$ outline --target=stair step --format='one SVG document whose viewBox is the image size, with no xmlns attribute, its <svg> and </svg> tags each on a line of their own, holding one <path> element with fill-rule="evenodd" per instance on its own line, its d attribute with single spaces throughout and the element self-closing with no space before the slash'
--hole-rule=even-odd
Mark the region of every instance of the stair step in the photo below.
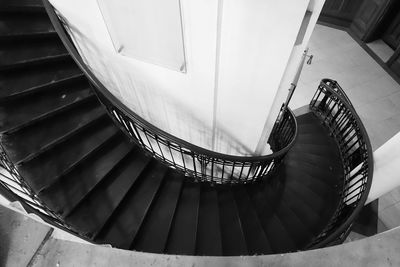
<svg viewBox="0 0 400 267">
<path fill-rule="evenodd" d="M 242 226 L 240 221 L 239 212 L 235 202 L 234 196 L 230 188 L 222 186 L 218 188 L 218 199 L 220 215 L 221 230 L 222 242 L 223 255 L 226 256 L 243 255 L 247 255 L 248 252 Z"/>
<path fill-rule="evenodd" d="M 130 247 L 132 240 L 134 240 L 151 206 L 166 173 L 167 169 L 166 167 L 153 161 L 152 166 L 146 167 L 146 172 L 142 174 L 138 183 L 135 183 L 133 190 L 128 194 L 126 199 L 121 203 L 116 212 L 112 214 L 111 222 L 105 229 L 101 231 L 97 238 L 98 241 L 102 240 L 115 246 L 120 248 L 127 249 Z"/>
<path fill-rule="evenodd" d="M 20 1 L 12 0 L 0 0 L 0 12 L 45 12 L 45 10 L 42 1 L 38 0 L 18 0 Z"/>
<path fill-rule="evenodd" d="M 336 202 L 334 199 L 329 199 L 329 195 L 325 196 L 321 196 L 317 194 L 304 185 L 300 182 L 293 180 L 294 181 L 288 182 L 287 186 L 298 195 L 302 202 L 308 205 L 314 212 L 319 214 L 321 218 L 325 218 L 333 213 Z"/>
<path fill-rule="evenodd" d="M 23 13 L 6 13 L 1 15 L 0 28 L 0 39 L 8 39 L 18 37 L 18 39 L 22 36 L 40 35 L 47 34 L 56 33 L 46 13 L 32 13 L 28 15 Z"/>
<path fill-rule="evenodd" d="M 165 252 L 169 254 L 186 255 L 193 255 L 196 250 L 196 244 L 198 221 L 198 215 L 200 199 L 200 184 L 187 181 L 185 181 L 179 200 L 168 239 Z"/>
<path fill-rule="evenodd" d="M 297 170 L 301 170 L 301 171 L 314 177 L 318 177 L 328 184 L 332 184 L 332 185 L 338 181 L 338 179 L 336 175 L 332 170 L 328 169 L 323 169 L 319 168 L 312 164 L 309 164 L 305 162 L 301 162 L 288 159 L 289 160 L 285 160 L 285 166 L 287 166 L 287 168 L 292 168 Z"/>
<path fill-rule="evenodd" d="M 257 214 L 252 204 L 249 196 L 245 188 L 241 186 L 236 186 L 231 190 L 233 190 L 236 202 L 236 205 L 238 208 L 239 215 L 246 242 L 249 255 L 257 255 L 268 254 L 272 252 L 268 239 L 262 227 Z"/>
<path fill-rule="evenodd" d="M 303 153 L 313 154 L 322 156 L 335 158 L 337 161 L 337 155 L 336 151 L 332 150 L 332 147 L 330 146 L 321 145 L 305 144 L 296 143 L 291 149 L 290 152 Z"/>
<path fill-rule="evenodd" d="M 286 168 L 285 173 L 288 178 L 286 182 L 289 183 L 293 180 L 297 180 L 303 184 L 315 193 L 321 196 L 326 197 L 332 197 L 336 195 L 338 185 L 338 181 L 328 181 L 319 177 L 315 177 L 308 174 L 303 171 L 297 169 L 291 168 Z"/>
<path fill-rule="evenodd" d="M 309 133 L 305 133 L 303 134 L 299 134 L 298 137 L 298 143 L 301 144 L 308 144 L 321 145 L 331 146 L 332 144 L 332 142 L 334 142 L 332 137 L 320 134 Z"/>
<path fill-rule="evenodd" d="M 335 173 L 339 175 L 343 173 L 343 168 L 340 159 L 333 160 L 330 158 L 324 157 L 320 155 L 305 153 L 288 153 L 285 159 L 303 162 L 317 166 L 322 169 L 328 169 Z"/>
<path fill-rule="evenodd" d="M 0 69 L 4 69 L 13 67 L 18 66 L 22 66 L 36 62 L 40 62 L 47 58 L 62 55 L 68 55 L 67 51 L 60 40 L 53 39 L 55 40 L 42 40 L 27 42 L 14 42 L 11 44 L 0 44 L 0 54 L 2 61 L 0 64 Z"/>
<path fill-rule="evenodd" d="M 139 251 L 144 251 L 152 253 L 163 253 L 166 246 L 169 233 L 183 184 L 185 178 L 182 174 L 173 171 L 169 171 L 160 189 L 160 192 L 154 204 L 149 212 L 146 216 L 144 223 L 132 244 L 130 248 Z"/>
<path fill-rule="evenodd" d="M 81 70 L 76 66 L 71 57 L 69 60 L 58 62 L 50 62 L 37 68 L 32 67 L 4 72 L 0 72 L 0 98 L 7 98 L 31 94 L 44 89 L 53 89 L 64 84 L 73 83 L 78 79 L 83 80 L 83 75 Z"/>
<path fill-rule="evenodd" d="M 314 234 L 315 236 L 319 234 L 321 230 L 325 225 L 325 222 L 321 218 L 317 212 L 315 211 L 307 204 L 304 201 L 301 197 L 302 195 L 288 186 L 286 186 L 283 197 L 285 201 L 291 210 L 296 214 L 297 218 L 299 218 L 303 225 L 305 225 L 308 231 Z"/>
<path fill-rule="evenodd" d="M 65 135 L 47 144 L 39 149 L 40 152 L 33 152 L 15 163 L 18 165 L 21 165 L 32 160 L 40 155 L 52 150 L 68 141 L 69 140 L 74 138 L 77 136 L 86 129 L 102 120 L 104 121 L 107 117 L 108 118 L 106 114 L 103 114 L 103 115 L 99 117 L 95 120 L 87 124 L 82 126 L 79 128 L 66 133 Z"/>
<path fill-rule="evenodd" d="M 314 112 L 309 112 L 307 113 L 296 117 L 298 124 L 320 124 L 320 122 L 318 118 L 312 113 Z"/>
<path fill-rule="evenodd" d="M 93 155 L 103 146 L 116 137 L 116 134 L 120 132 L 112 123 L 109 119 L 100 121 L 93 126 L 86 129 L 79 135 L 61 144 L 54 149 L 46 152 L 42 154 L 40 153 L 35 157 L 19 166 L 18 168 L 22 176 L 29 181 L 30 185 L 36 193 L 47 187 L 72 170 L 77 166 L 84 163 L 84 160 Z"/>
<path fill-rule="evenodd" d="M 3 131 L 7 131 L 21 126 L 27 124 L 31 124 L 39 118 L 42 118 L 54 113 L 57 109 L 61 109 L 71 104 L 79 101 L 93 95 L 91 90 L 86 83 L 80 84 L 65 88 L 59 88 L 46 93 L 39 93 L 22 100 L 16 101 L 10 101 L 1 105 L 0 106 L 1 117 L 0 120 L 0 129 Z"/>
<path fill-rule="evenodd" d="M 276 213 L 286 230 L 289 234 L 299 250 L 303 249 L 311 240 L 313 238 L 313 234 L 309 232 L 307 228 L 297 216 L 290 208 L 284 199 L 281 199 L 279 206 L 276 210 Z"/>
<path fill-rule="evenodd" d="M 298 158 L 297 157 L 293 157 L 289 154 L 288 156 L 285 160 L 288 164 L 295 163 L 305 169 L 310 170 L 312 169 L 313 174 L 314 173 L 325 173 L 325 175 L 323 176 L 317 176 L 320 177 L 329 177 L 333 179 L 331 180 L 338 181 L 335 178 L 343 176 L 343 170 L 341 166 L 335 166 L 342 169 L 333 168 L 333 164 L 329 165 L 321 165 L 317 163 L 313 163 L 303 159 L 307 158 L 304 155 L 302 160 L 298 160 Z M 332 159 L 332 162 L 334 162 L 334 159 Z"/>
<path fill-rule="evenodd" d="M 62 53 L 54 55 L 50 55 L 39 58 L 29 59 L 17 62 L 14 62 L 10 64 L 8 62 L 4 62 L 4 64 L 0 64 L 0 71 L 8 70 L 13 69 L 18 69 L 28 67 L 26 66 L 32 67 L 36 67 L 41 64 L 45 64 L 51 62 L 56 62 L 68 60 L 70 56 L 68 52 L 62 52 Z"/>
<path fill-rule="evenodd" d="M 56 115 L 61 112 L 66 112 L 66 109 L 70 110 L 72 108 L 81 101 L 87 101 L 89 97 L 93 97 L 94 96 L 90 88 L 88 88 L 86 84 L 72 86 L 74 88 L 63 88 L 42 94 L 36 94 L 28 99 L 7 102 L 0 105 L 0 113 L 2 117 L 0 119 L 0 128 L 2 132 L 10 131 L 14 132 L 23 127 L 26 127 L 42 120 Z"/>
<path fill-rule="evenodd" d="M 254 207 L 256 211 L 261 224 L 267 236 L 270 243 L 271 248 L 274 253 L 281 253 L 297 251 L 297 247 L 284 226 L 283 227 L 282 223 L 275 213 L 276 206 L 279 201 L 279 193 L 267 195 L 264 190 L 260 190 L 260 185 L 252 185 L 247 187 L 248 194 L 251 198 Z"/>
<path fill-rule="evenodd" d="M 199 213 L 198 225 L 197 234 L 196 255 L 222 256 L 222 246 L 220 224 L 219 212 L 218 205 L 218 196 L 215 188 L 207 184 L 201 184 L 201 191 Z"/>
<path fill-rule="evenodd" d="M 4 134 L 2 137 L 2 142 L 3 146 L 6 150 L 8 155 L 13 162 L 18 162 L 27 157 L 32 156 L 45 147 L 63 140 L 89 126 L 93 123 L 105 116 L 107 116 L 103 107 L 98 104 L 97 101 L 93 101 L 80 106 L 77 106 L 68 112 L 68 114 L 62 113 L 58 114 L 58 115 L 29 126 L 13 133 L 14 134 Z"/>
<path fill-rule="evenodd" d="M 145 173 L 150 162 L 150 158 L 146 157 L 140 153 L 140 150 L 134 150 L 121 160 L 102 180 L 94 189 L 87 194 L 69 214 L 66 214 L 66 221 L 81 231 L 93 237 L 98 237 L 94 240 L 100 243 L 106 242 L 110 242 L 101 238 L 101 231 L 106 232 L 113 222 L 113 220 L 118 212 L 119 206 L 123 206 L 125 201 L 132 196 L 131 192 L 136 189 L 136 183 L 138 183 L 141 175 Z"/>
<path fill-rule="evenodd" d="M 126 142 L 125 136 L 121 133 L 119 137 L 116 138 L 106 146 L 93 157 L 67 175 L 63 177 L 41 191 L 40 196 L 53 210 L 59 213 L 64 217 L 68 215 L 76 205 L 77 205 L 108 176 L 113 174 L 114 169 L 133 149 L 132 145 Z"/>
<path fill-rule="evenodd" d="M 297 124 L 299 125 L 298 129 L 298 133 L 299 135 L 308 134 L 325 135 L 330 133 L 324 128 L 324 127 L 321 123 L 315 124 L 310 123 L 310 124 Z M 301 125 L 301 127 L 299 126 Z"/>
</svg>

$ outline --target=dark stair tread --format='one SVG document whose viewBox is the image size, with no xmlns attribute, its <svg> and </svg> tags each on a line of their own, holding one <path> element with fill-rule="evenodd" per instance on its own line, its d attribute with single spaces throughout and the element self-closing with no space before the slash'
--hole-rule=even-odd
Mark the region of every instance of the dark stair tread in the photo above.
<svg viewBox="0 0 400 267">
<path fill-rule="evenodd" d="M 163 253 L 165 249 L 169 233 L 183 184 L 185 177 L 181 174 L 175 171 L 169 171 L 160 189 L 160 193 L 146 216 L 145 220 L 130 248 L 139 251 L 144 251 L 154 253 Z"/>
<path fill-rule="evenodd" d="M 34 62 L 40 61 L 49 57 L 61 55 L 69 55 L 66 49 L 63 45 L 61 41 L 57 40 L 39 40 L 41 41 L 29 42 L 14 42 L 10 45 L 4 44 L 0 45 L 0 55 L 2 59 L 0 65 L 0 69 L 4 68 L 9 66 L 22 65 Z"/>
<path fill-rule="evenodd" d="M 247 246 L 248 254 L 253 255 L 270 254 L 272 251 L 267 237 L 262 227 L 257 214 L 252 204 L 249 196 L 245 188 L 241 186 L 236 186 L 231 190 L 233 190 L 236 202 L 243 231 Z"/>
<path fill-rule="evenodd" d="M 67 177 L 62 177 L 53 184 L 40 192 L 40 197 L 55 211 L 65 216 L 70 213 L 75 206 L 80 202 L 109 175 L 113 173 L 115 166 L 118 166 L 119 162 L 124 159 L 133 148 L 134 147 L 127 142 L 125 136 L 121 134 L 121 136 L 116 138 L 106 146 L 93 157 L 67 175 Z"/>
<path fill-rule="evenodd" d="M 328 145 L 312 144 L 295 143 L 291 149 L 290 152 L 295 153 L 293 152 L 299 153 L 304 152 L 308 153 L 313 154 L 328 156 L 335 158 L 339 157 L 337 150 L 332 150 L 332 146 Z"/>
<path fill-rule="evenodd" d="M 338 176 L 339 177 L 343 176 L 343 170 L 341 166 L 338 166 L 340 162 L 335 162 L 334 158 L 330 158 L 333 164 L 329 165 L 324 165 L 317 163 L 311 162 L 306 160 L 307 156 L 303 155 L 302 159 L 300 159 L 299 160 L 300 154 L 299 157 L 293 157 L 290 155 L 285 159 L 285 163 L 292 166 L 294 165 L 291 163 L 295 163 L 302 168 L 309 170 L 313 168 L 312 172 L 317 174 L 325 173 L 325 176 L 327 176 L 333 178 L 337 178 L 334 180 L 338 180 Z M 336 165 L 335 168 L 332 166 Z M 324 176 L 317 176 L 320 177 L 324 177 Z"/>
<path fill-rule="evenodd" d="M 221 236 L 219 212 L 218 203 L 218 196 L 215 187 L 211 186 L 207 184 L 202 184 L 201 189 L 200 202 L 197 235 L 196 254 L 197 255 L 222 256 L 222 243 Z"/>
<path fill-rule="evenodd" d="M 323 128 L 322 129 L 323 125 L 321 123 L 315 124 L 316 123 L 300 124 L 298 122 L 298 134 L 301 135 L 313 134 L 318 135 L 329 135 L 329 131 Z"/>
<path fill-rule="evenodd" d="M 50 55 L 39 58 L 28 59 L 24 61 L 15 62 L 8 64 L 8 62 L 7 62 L 3 65 L 4 64 L 0 64 L 0 71 L 8 70 L 13 69 L 19 69 L 29 67 L 38 67 L 38 65 L 42 64 L 46 64 L 50 62 L 55 62 L 64 61 L 70 59 L 70 55 L 66 52 L 62 52 L 62 53 L 54 55 Z"/>
<path fill-rule="evenodd" d="M 62 176 L 65 175 L 74 168 L 80 164 L 85 164 L 84 160 L 89 157 L 94 155 L 100 148 L 108 143 L 120 133 L 118 129 L 113 125 L 109 118 L 99 121 L 94 125 L 86 129 L 80 134 L 55 147 L 54 149 L 41 154 L 27 162 L 23 162 L 18 168 L 22 176 L 26 179 L 32 188 L 37 192 L 42 190 L 56 181 Z"/>
<path fill-rule="evenodd" d="M 83 105 L 75 107 L 67 112 L 69 114 L 61 113 L 48 119 L 46 119 L 15 132 L 11 134 L 4 134 L 2 137 L 2 143 L 8 154 L 8 155 L 13 162 L 18 162 L 25 158 L 50 145 L 67 138 L 72 134 L 76 134 L 83 129 L 105 116 L 107 116 L 105 110 L 96 101 L 92 101 Z"/>
<path fill-rule="evenodd" d="M 335 181 L 330 181 L 333 183 L 328 183 L 327 180 L 322 179 L 319 177 L 315 177 L 295 168 L 286 168 L 285 171 L 287 177 L 294 177 L 294 180 L 297 180 L 305 186 L 307 187 L 315 193 L 321 196 L 326 197 L 332 196 L 336 195 L 337 189 L 339 185 L 339 181 L 333 180 Z M 292 182 L 293 178 L 286 181 L 288 183 Z"/>
<path fill-rule="evenodd" d="M 62 84 L 78 78 L 82 79 L 83 77 L 82 71 L 76 66 L 72 59 L 61 62 L 51 62 L 37 68 L 33 67 L 29 68 L 10 71 L 3 73 L 0 72 L 0 98 L 9 98 L 15 96 L 26 95 L 26 93 L 35 93 L 38 91 L 45 89 L 51 89 L 56 88 Z"/>
<path fill-rule="evenodd" d="M 100 237 L 102 228 L 104 233 L 112 226 L 113 220 L 119 211 L 119 205 L 123 206 L 126 201 L 133 197 L 132 193 L 141 178 L 140 176 L 145 172 L 147 167 L 150 162 L 150 158 L 141 154 L 139 150 L 135 150 L 130 153 L 119 162 L 101 181 L 94 189 L 87 194 L 83 200 L 79 202 L 77 206 L 66 216 L 65 220 L 83 232 L 88 234 L 93 237 L 97 236 L 97 242 L 109 242 Z"/>
<path fill-rule="evenodd" d="M 257 213 L 261 224 L 267 236 L 271 246 L 272 251 L 275 253 L 283 253 L 297 251 L 297 246 L 283 225 L 279 217 L 276 215 L 275 210 L 280 200 L 280 194 L 272 194 L 268 195 L 264 190 L 261 190 L 259 185 L 252 185 L 247 187 L 250 196 L 255 209 Z"/>
<path fill-rule="evenodd" d="M 320 124 L 320 122 L 317 116 L 312 113 L 311 111 L 296 117 L 298 124 Z"/>
<path fill-rule="evenodd" d="M 200 200 L 200 183 L 185 181 L 180 197 L 178 201 L 178 206 L 176 210 L 171 229 L 169 235 L 165 252 L 169 254 L 188 255 L 193 255 L 196 250 L 196 241 L 198 221 L 198 215 Z"/>
<path fill-rule="evenodd" d="M 321 218 L 325 218 L 331 216 L 334 209 L 339 199 L 339 195 L 335 195 L 333 194 L 325 196 L 321 196 L 317 194 L 300 182 L 294 180 L 289 182 L 288 182 L 287 186 L 294 191 L 295 191 L 303 203 L 307 204 L 313 211 L 319 214 Z"/>
<path fill-rule="evenodd" d="M 12 11 L 19 12 L 23 11 L 28 12 L 35 12 L 40 10 L 44 12 L 44 7 L 42 1 L 38 0 L 18 0 L 20 1 L 12 0 L 1 0 L 0 3 L 0 11 Z"/>
<path fill-rule="evenodd" d="M 330 158 L 324 157 L 320 155 L 312 154 L 304 152 L 305 153 L 290 153 L 290 152 L 286 155 L 285 159 L 289 159 L 304 162 L 306 162 L 310 164 L 314 164 L 314 165 L 324 169 L 331 169 L 334 173 L 341 174 L 343 173 L 343 167 L 340 159 L 333 160 Z"/>
<path fill-rule="evenodd" d="M 248 251 L 239 215 L 239 213 L 234 197 L 233 193 L 230 188 L 222 186 L 218 188 L 218 199 L 220 216 L 223 256 L 247 255 Z"/>
<path fill-rule="evenodd" d="M 38 94 L 22 100 L 4 103 L 0 107 L 0 112 L 1 116 L 0 121 L 0 129 L 3 131 L 15 130 L 26 125 L 32 124 L 36 120 L 56 114 L 54 111 L 62 109 L 87 98 L 94 95 L 90 88 L 84 83 L 81 85 L 76 85 L 71 88 L 67 87 L 58 90 L 54 90 L 45 94 Z"/>
<path fill-rule="evenodd" d="M 167 170 L 166 167 L 153 161 L 153 164 L 147 168 L 145 173 L 141 175 L 139 182 L 134 184 L 133 189 L 119 206 L 116 212 L 112 214 L 112 220 L 99 234 L 96 238 L 97 242 L 102 242 L 109 243 L 118 248 L 128 249 L 135 238 L 151 206 Z"/>
<path fill-rule="evenodd" d="M 333 141 L 332 137 L 326 135 L 320 134 L 319 135 L 312 133 L 309 133 L 305 134 L 299 134 L 297 138 L 298 138 L 297 143 L 302 144 L 312 144 L 322 146 L 332 146 L 334 141 Z"/>
<path fill-rule="evenodd" d="M 327 169 L 321 169 L 316 167 L 312 164 L 309 164 L 305 162 L 301 162 L 288 159 L 284 163 L 287 168 L 291 168 L 302 171 L 303 172 L 312 176 L 317 177 L 325 182 L 325 183 L 332 184 L 336 183 L 339 179 L 336 173 L 331 170 Z"/>
<path fill-rule="evenodd" d="M 283 198 L 289 207 L 306 227 L 308 231 L 313 233 L 314 235 L 318 235 L 323 227 L 325 226 L 325 220 L 322 220 L 319 213 L 315 211 L 307 204 L 303 200 L 299 194 L 289 186 L 286 186 L 284 191 Z"/>
<path fill-rule="evenodd" d="M 21 35 L 28 35 L 44 33 L 50 33 L 55 32 L 54 28 L 47 14 L 45 13 L 32 13 L 28 15 L 23 13 L 10 13 L 2 14 L 0 25 L 0 36 L 3 40 L 5 37 L 9 37 Z"/>
<path fill-rule="evenodd" d="M 284 199 L 281 199 L 279 206 L 276 210 L 276 213 L 286 230 L 289 234 L 299 250 L 303 249 L 312 239 L 314 236 L 306 227 L 303 223 L 297 216 L 290 208 Z"/>
</svg>

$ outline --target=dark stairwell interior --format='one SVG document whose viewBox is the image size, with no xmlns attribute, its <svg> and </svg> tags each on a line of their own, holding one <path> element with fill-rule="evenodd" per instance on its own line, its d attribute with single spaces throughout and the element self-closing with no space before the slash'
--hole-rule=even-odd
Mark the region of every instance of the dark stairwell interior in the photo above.
<svg viewBox="0 0 400 267">
<path fill-rule="evenodd" d="M 327 226 L 340 203 L 340 196 L 344 181 L 344 168 L 339 148 L 327 127 L 321 123 L 321 119 L 310 110 L 297 114 L 298 134 L 295 144 L 272 175 L 253 183 L 241 184 L 216 184 L 189 179 L 180 171 L 170 168 L 144 151 L 118 126 L 98 99 L 88 80 L 68 52 L 54 29 L 42 2 L 38 0 L 0 0 L 0 120 L 1 142 L 4 150 L 28 185 L 42 202 L 78 234 L 100 244 L 109 244 L 119 248 L 159 253 L 195 255 L 248 255 L 282 253 L 307 249 Z"/>
</svg>

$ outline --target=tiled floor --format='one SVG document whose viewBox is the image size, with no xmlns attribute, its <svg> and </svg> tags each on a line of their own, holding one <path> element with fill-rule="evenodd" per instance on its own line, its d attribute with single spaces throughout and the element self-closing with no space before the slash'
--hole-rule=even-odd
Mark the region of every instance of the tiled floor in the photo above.
<svg viewBox="0 0 400 267">
<path fill-rule="evenodd" d="M 320 25 L 317 25 L 310 42 L 310 54 L 314 55 L 313 63 L 304 67 L 299 83 L 290 105 L 294 109 L 308 104 L 322 78 L 331 78 L 338 81 L 351 100 L 367 129 L 374 151 L 383 144 L 400 130 L 400 85 L 388 75 L 353 39 L 347 32 Z M 379 216 L 382 222 L 389 228 L 400 226 L 400 187 L 380 198 Z"/>
</svg>

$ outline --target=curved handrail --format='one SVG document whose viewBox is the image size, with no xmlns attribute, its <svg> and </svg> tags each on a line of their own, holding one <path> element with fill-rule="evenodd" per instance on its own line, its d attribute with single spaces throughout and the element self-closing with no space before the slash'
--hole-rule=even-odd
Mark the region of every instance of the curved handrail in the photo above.
<svg viewBox="0 0 400 267">
<path fill-rule="evenodd" d="M 310 104 L 311 109 L 318 115 L 331 130 L 331 133 L 338 143 L 344 166 L 344 179 L 340 202 L 332 218 L 329 223 L 322 232 L 309 246 L 309 248 L 319 248 L 340 242 L 336 241 L 344 239 L 354 221 L 361 211 L 367 199 L 372 184 L 373 168 L 373 156 L 372 147 L 366 130 L 360 118 L 341 87 L 335 81 L 328 79 L 323 79 L 320 84 Z"/>
<path fill-rule="evenodd" d="M 74 60 L 89 80 L 101 101 L 115 120 L 120 126 L 135 142 L 152 155 L 171 167 L 182 171 L 187 175 L 199 180 L 205 180 L 220 183 L 233 183 L 254 181 L 270 173 L 294 144 L 297 134 L 297 125 L 295 117 L 291 109 L 280 111 L 286 117 L 278 123 L 287 123 L 273 129 L 285 130 L 285 134 L 291 133 L 284 137 L 288 140 L 280 140 L 272 146 L 273 154 L 258 156 L 238 156 L 225 154 L 216 152 L 197 146 L 170 134 L 158 128 L 145 120 L 131 110 L 112 94 L 96 77 L 84 62 L 66 31 L 65 27 L 61 24 L 60 19 L 53 7 L 47 0 L 42 0 L 53 25 L 64 45 Z M 272 135 L 278 137 L 282 135 L 272 133 Z M 211 162 L 211 166 L 207 165 Z M 225 172 L 227 176 L 224 178 Z"/>
<path fill-rule="evenodd" d="M 353 107 L 353 106 L 350 100 L 347 95 L 337 81 L 332 79 L 326 78 L 325 78 L 320 81 L 323 83 L 327 86 L 333 91 L 334 91 L 343 97 L 347 102 L 349 104 Z"/>
</svg>

